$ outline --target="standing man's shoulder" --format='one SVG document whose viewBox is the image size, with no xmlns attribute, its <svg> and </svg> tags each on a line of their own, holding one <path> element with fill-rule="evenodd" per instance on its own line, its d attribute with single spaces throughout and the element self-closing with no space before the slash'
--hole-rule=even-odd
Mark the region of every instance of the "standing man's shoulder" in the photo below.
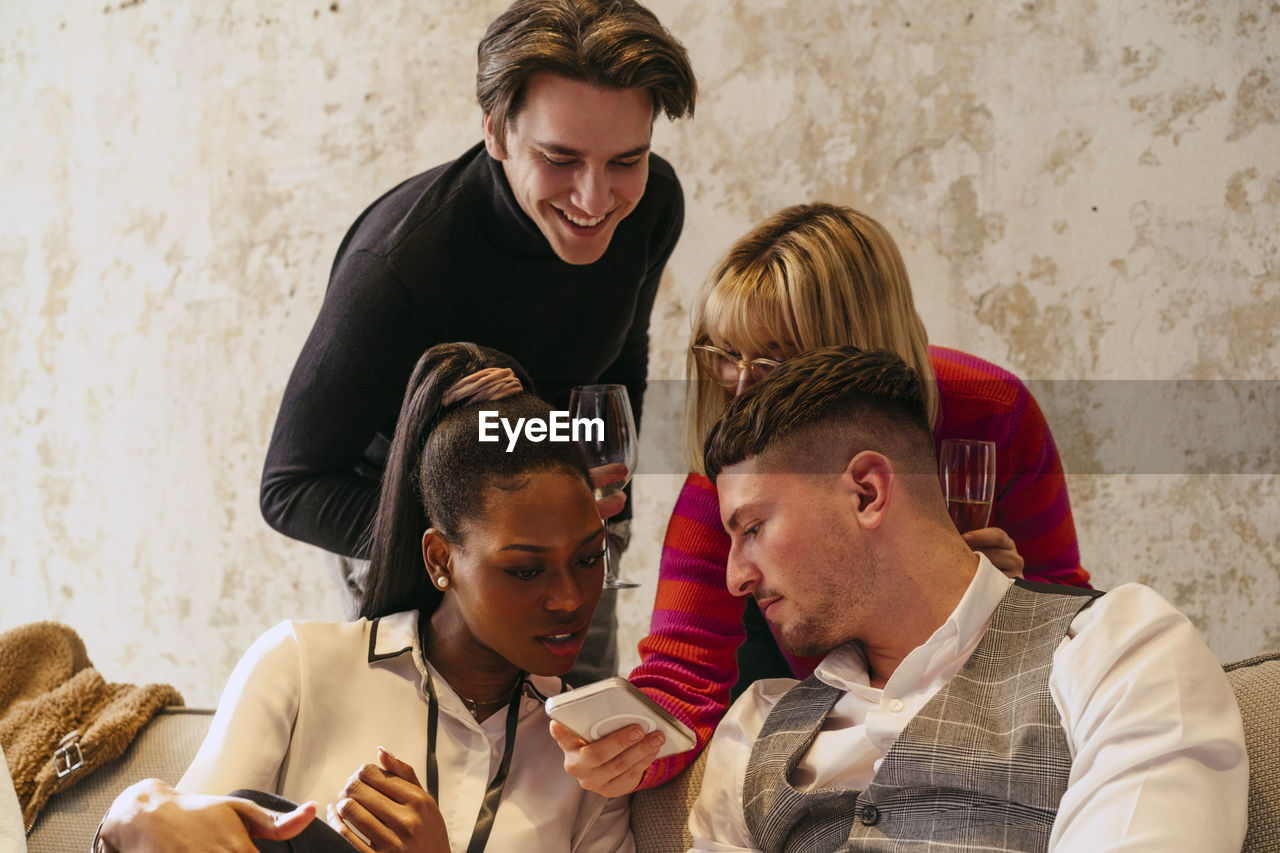
<svg viewBox="0 0 1280 853">
<path fill-rule="evenodd" d="M 477 171 L 487 167 L 483 143 L 478 143 L 457 158 L 401 181 L 370 203 L 350 227 L 338 250 L 335 265 L 352 252 L 365 251 L 385 257 L 393 256 L 407 240 L 440 233 L 442 229 L 436 226 L 457 222 L 459 210 L 474 208 L 478 201 L 473 196 L 482 182 L 477 179 Z"/>
</svg>

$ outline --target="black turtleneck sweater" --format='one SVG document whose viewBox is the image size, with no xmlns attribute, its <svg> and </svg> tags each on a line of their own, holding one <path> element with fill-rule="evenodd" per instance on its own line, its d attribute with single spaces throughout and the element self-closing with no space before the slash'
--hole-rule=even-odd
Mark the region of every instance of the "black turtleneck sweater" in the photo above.
<svg viewBox="0 0 1280 853">
<path fill-rule="evenodd" d="M 376 510 L 383 461 L 411 370 L 426 348 L 441 342 L 472 341 L 511 354 L 530 372 L 540 394 L 558 408 L 566 407 L 569 388 L 582 384 L 613 382 L 626 384 L 639 422 L 646 377 L 649 318 L 661 275 L 683 225 L 683 195 L 672 166 L 651 154 L 649 179 L 641 202 L 617 227 L 607 252 L 592 265 L 571 265 L 559 260 L 537 227 L 517 205 L 500 163 L 490 158 L 481 143 L 454 161 L 405 181 L 374 202 L 349 229 L 337 253 L 323 304 L 286 386 L 265 462 L 259 501 L 265 519 L 277 531 L 336 553 L 357 557 Z"/>
</svg>

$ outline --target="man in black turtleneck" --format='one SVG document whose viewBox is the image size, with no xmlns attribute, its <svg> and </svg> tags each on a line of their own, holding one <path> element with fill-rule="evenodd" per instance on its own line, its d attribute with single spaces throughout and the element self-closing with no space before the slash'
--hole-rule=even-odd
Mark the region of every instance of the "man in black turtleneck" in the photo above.
<svg viewBox="0 0 1280 853">
<path fill-rule="evenodd" d="M 572 386 L 600 382 L 625 383 L 639 421 L 645 386 L 649 317 L 662 271 L 683 225 L 683 196 L 672 166 L 649 151 L 653 123 L 659 111 L 674 119 L 693 112 L 696 86 L 685 50 L 639 3 L 518 0 L 491 24 L 480 45 L 477 95 L 484 113 L 484 140 L 455 160 L 409 179 L 377 199 L 352 225 L 338 250 L 323 305 L 290 377 L 268 450 L 260 494 L 263 516 L 274 529 L 334 553 L 350 617 L 360 614 L 366 534 L 376 511 L 383 460 L 410 371 L 424 350 L 436 343 L 465 339 L 512 354 L 530 372 L 540 394 L 562 408 Z M 613 674 L 613 598 L 608 596 L 597 609 L 597 622 L 573 679 L 583 681 Z"/>
</svg>

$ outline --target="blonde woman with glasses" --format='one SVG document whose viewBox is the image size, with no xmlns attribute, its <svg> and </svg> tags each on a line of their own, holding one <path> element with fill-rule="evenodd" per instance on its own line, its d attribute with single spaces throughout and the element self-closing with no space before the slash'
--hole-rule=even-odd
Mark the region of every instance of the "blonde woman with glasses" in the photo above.
<svg viewBox="0 0 1280 853">
<path fill-rule="evenodd" d="M 1034 398 L 1018 378 L 998 366 L 963 352 L 929 345 L 898 247 L 881 223 L 851 208 L 820 203 L 785 207 L 740 239 L 712 272 L 693 309 L 692 341 L 688 357 L 689 403 L 684 448 L 691 468 L 666 532 L 651 632 L 640 644 L 641 663 L 629 679 L 693 728 L 703 748 L 735 694 L 756 678 L 809 675 L 819 659 L 798 659 L 782 652 L 754 602 L 731 594 L 724 585 L 730 542 L 721 525 L 716 489 L 701 472 L 703 439 L 730 400 L 796 353 L 823 346 L 846 345 L 893 351 L 920 374 L 936 445 L 945 439 L 985 439 L 997 444 L 996 491 L 989 527 L 965 533 L 966 542 L 1010 576 L 1088 587 L 1088 573 L 1082 568 L 1062 467 L 1050 430 Z M 553 728 L 567 756 L 566 766 L 586 788 L 613 796 L 666 781 L 692 762 L 697 750 L 652 763 L 660 737 L 626 730 L 589 745 Z"/>
</svg>

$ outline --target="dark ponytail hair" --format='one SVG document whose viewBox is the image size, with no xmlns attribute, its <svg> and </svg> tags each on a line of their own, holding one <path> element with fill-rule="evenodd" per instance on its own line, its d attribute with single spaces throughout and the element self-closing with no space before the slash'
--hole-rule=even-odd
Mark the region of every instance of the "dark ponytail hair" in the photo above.
<svg viewBox="0 0 1280 853">
<path fill-rule="evenodd" d="M 589 489 L 591 481 L 582 455 L 575 443 L 521 441 L 513 452 L 507 452 L 507 440 L 482 444 L 478 439 L 480 410 L 494 411 L 514 422 L 518 418 L 547 418 L 552 408 L 533 393 L 532 381 L 519 362 L 501 352 L 471 343 L 450 343 L 433 346 L 421 356 L 409 381 L 384 470 L 378 508 L 371 533 L 369 583 L 359 615 L 371 619 L 414 608 L 428 614 L 436 610 L 442 595 L 429 581 L 422 557 L 421 538 L 433 526 L 451 540 L 461 542 L 469 524 L 483 513 L 489 489 L 534 472 L 559 469 L 583 478 Z M 526 391 L 498 401 L 442 403 L 444 395 L 457 381 L 477 371 L 492 367 L 512 369 Z"/>
</svg>

